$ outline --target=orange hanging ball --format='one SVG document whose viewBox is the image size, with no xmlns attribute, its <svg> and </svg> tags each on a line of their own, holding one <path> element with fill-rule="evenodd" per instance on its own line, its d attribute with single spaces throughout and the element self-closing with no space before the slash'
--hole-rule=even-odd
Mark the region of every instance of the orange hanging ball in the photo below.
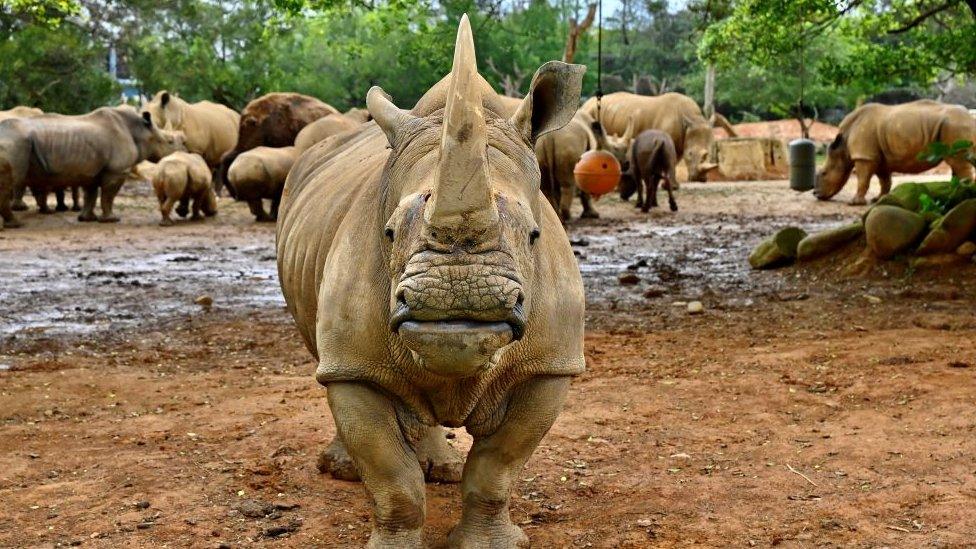
<svg viewBox="0 0 976 549">
<path fill-rule="evenodd" d="M 595 199 L 614 190 L 618 185 L 621 175 L 621 167 L 614 155 L 606 151 L 598 150 L 592 150 L 584 153 L 574 168 L 574 178 L 579 188 L 590 195 Z"/>
</svg>

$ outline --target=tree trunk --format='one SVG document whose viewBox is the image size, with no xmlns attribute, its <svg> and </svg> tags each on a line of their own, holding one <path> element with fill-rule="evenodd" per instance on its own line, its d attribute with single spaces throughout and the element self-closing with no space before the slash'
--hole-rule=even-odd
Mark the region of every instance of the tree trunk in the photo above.
<svg viewBox="0 0 976 549">
<path fill-rule="evenodd" d="M 706 75 L 704 93 L 704 103 L 703 110 L 706 118 L 710 118 L 715 113 L 714 100 L 715 88 L 716 70 L 714 64 L 708 64 L 706 71 Z"/>
<path fill-rule="evenodd" d="M 587 15 L 580 24 L 575 18 L 570 20 L 563 58 L 563 62 L 568 63 L 572 63 L 576 54 L 578 38 L 580 34 L 586 32 L 592 25 L 594 21 L 597 7 L 597 3 L 591 3 L 588 7 Z"/>
</svg>

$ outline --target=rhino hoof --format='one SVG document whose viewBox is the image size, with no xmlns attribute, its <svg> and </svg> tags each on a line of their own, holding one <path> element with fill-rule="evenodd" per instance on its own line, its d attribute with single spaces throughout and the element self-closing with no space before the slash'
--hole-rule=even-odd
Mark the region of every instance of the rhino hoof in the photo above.
<svg viewBox="0 0 976 549">
<path fill-rule="evenodd" d="M 855 206 L 866 205 L 867 203 L 865 197 L 859 197 L 855 196 L 849 203 L 849 205 Z"/>
<path fill-rule="evenodd" d="M 324 451 L 319 456 L 317 462 L 317 467 L 320 473 L 329 473 L 334 479 L 355 482 L 360 480 L 359 474 L 352 460 L 341 441 L 336 437 Z"/>
<path fill-rule="evenodd" d="M 448 547 L 452 549 L 459 549 L 472 547 L 504 547 L 525 548 L 530 547 L 529 539 L 521 528 L 509 522 L 509 523 L 492 526 L 488 528 L 467 526 L 462 523 L 455 527 L 448 536 Z"/>
<path fill-rule="evenodd" d="M 75 212 L 79 212 L 81 211 L 81 207 L 77 205 L 75 205 L 71 207 L 71 211 Z"/>
<path fill-rule="evenodd" d="M 38 209 L 38 213 L 42 215 L 50 215 L 56 213 L 52 210 L 48 208 Z"/>
<path fill-rule="evenodd" d="M 97 221 L 101 223 L 116 223 L 120 221 L 120 220 L 117 216 L 111 215 L 113 216 L 102 216 L 97 218 Z"/>
<path fill-rule="evenodd" d="M 58 204 L 55 208 L 56 213 L 57 212 L 64 212 L 68 211 L 68 207 L 66 205 Z"/>
<path fill-rule="evenodd" d="M 172 219 L 165 219 L 165 218 L 160 221 L 159 226 L 164 227 L 171 226 L 175 225 Z"/>
<path fill-rule="evenodd" d="M 83 214 L 85 213 L 78 215 L 78 221 L 81 222 L 93 222 L 98 221 L 98 218 L 93 214 Z"/>
</svg>

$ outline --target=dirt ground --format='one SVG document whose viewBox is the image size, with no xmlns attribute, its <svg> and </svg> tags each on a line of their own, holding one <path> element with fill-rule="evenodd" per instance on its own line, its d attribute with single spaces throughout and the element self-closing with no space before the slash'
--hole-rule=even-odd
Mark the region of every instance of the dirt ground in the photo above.
<svg viewBox="0 0 976 549">
<path fill-rule="evenodd" d="M 643 214 L 611 197 L 597 203 L 602 219 L 572 222 L 569 229 L 588 290 L 587 371 L 574 382 L 566 409 L 518 478 L 512 498 L 512 515 L 538 547 L 973 547 L 976 537 L 976 265 L 939 273 L 876 269 L 868 278 L 838 279 L 829 268 L 751 272 L 744 259 L 753 245 L 779 227 L 794 223 L 811 231 L 853 219 L 862 211 L 846 205 L 850 187 L 830 204 L 790 192 L 785 182 L 684 184 L 678 195 L 681 211 Z M 272 225 L 254 225 L 243 206 L 222 199 L 218 218 L 161 230 L 146 189 L 136 187 L 116 206 L 124 221 L 118 225 L 78 224 L 71 215 L 24 215 L 25 228 L 0 233 L 0 546 L 169 547 L 361 547 L 369 533 L 369 507 L 361 484 L 333 480 L 315 469 L 315 456 L 335 434 L 323 389 L 312 379 L 313 368 L 277 290 Z M 427 485 L 428 541 L 439 548 L 460 513 L 457 485 Z M 701 300 L 706 312 L 689 316 L 683 302 Z M 193 302 L 201 295 L 213 296 L 210 311 Z M 636 284 L 620 284 L 622 274 L 636 274 Z M 460 448 L 470 443 L 463 431 L 457 433 Z"/>
</svg>

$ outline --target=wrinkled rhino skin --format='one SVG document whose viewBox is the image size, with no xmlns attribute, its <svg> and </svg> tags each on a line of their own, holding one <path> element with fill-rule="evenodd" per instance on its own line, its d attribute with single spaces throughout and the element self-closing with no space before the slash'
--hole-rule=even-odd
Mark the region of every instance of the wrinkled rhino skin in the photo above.
<svg viewBox="0 0 976 549">
<path fill-rule="evenodd" d="M 853 171 L 857 175 L 858 185 L 855 197 L 851 201 L 852 206 L 865 204 L 871 177 L 877 174 L 881 185 L 879 197 L 889 193 L 892 183 L 891 178 L 894 173 L 921 173 L 937 165 L 917 157 L 933 142 L 942 142 L 950 145 L 959 140 L 976 141 L 976 123 L 964 107 L 926 99 L 893 106 L 871 103 L 861 106 L 845 117 L 841 123 L 838 135 L 828 148 L 827 160 L 817 175 L 814 194 L 819 200 L 829 200 L 843 188 Z M 974 168 L 963 158 L 946 159 L 956 177 L 972 178 Z"/>
<path fill-rule="evenodd" d="M 673 141 L 678 158 L 686 161 L 689 179 L 693 181 L 706 181 L 708 172 L 717 166 L 707 161 L 714 139 L 711 123 L 706 119 L 697 103 L 689 97 L 679 93 L 667 93 L 657 96 L 643 96 L 627 92 L 615 92 L 602 97 L 598 118 L 596 97 L 589 98 L 580 109 L 593 118 L 599 120 L 608 134 L 621 136 L 627 133 L 630 126 L 631 135 L 638 135 L 645 130 L 654 129 L 666 132 Z"/>
<path fill-rule="evenodd" d="M 237 112 L 226 106 L 208 101 L 190 103 L 163 89 L 155 95 L 152 100 L 145 104 L 142 110 L 150 112 L 157 125 L 163 129 L 182 132 L 185 137 L 187 151 L 200 155 L 211 168 L 217 167 L 223 155 L 234 148 L 237 142 L 240 116 Z"/>
<path fill-rule="evenodd" d="M 181 135 L 163 132 L 156 127 L 148 113 L 140 114 L 130 107 L 102 107 L 86 115 L 68 116 L 46 114 L 31 118 L 13 119 L 0 123 L 0 210 L 6 226 L 19 226 L 10 209 L 11 197 L 25 185 L 29 185 L 37 198 L 39 205 L 46 201 L 46 192 L 79 185 L 84 191 L 84 205 L 78 220 L 112 222 L 119 220 L 113 213 L 114 199 L 133 166 L 144 160 L 158 160 L 169 153 L 184 149 Z M 97 218 L 94 212 L 95 200 L 100 190 L 102 215 Z"/>
<path fill-rule="evenodd" d="M 583 153 L 599 148 L 602 136 L 597 136 L 592 127 L 593 119 L 581 112 L 577 112 L 569 124 L 558 130 L 542 136 L 536 143 L 535 150 L 542 175 L 542 191 L 564 222 L 569 220 L 573 197 L 579 195 L 583 207 L 582 218 L 599 218 L 588 194 L 580 191 L 575 182 L 574 169 Z M 517 107 L 512 105 L 513 98 L 501 97 L 506 112 L 514 113 Z"/>
<path fill-rule="evenodd" d="M 236 200 L 247 202 L 257 222 L 272 222 L 276 220 L 282 193 L 287 176 L 299 153 L 296 146 L 276 148 L 270 147 L 257 147 L 239 155 L 231 166 L 228 175 L 228 186 Z M 266 213 L 263 207 L 262 199 L 271 199 L 271 214 Z"/>
<path fill-rule="evenodd" d="M 299 132 L 307 125 L 325 116 L 339 113 L 335 108 L 313 97 L 295 93 L 276 93 L 267 94 L 248 103 L 241 113 L 236 147 L 224 154 L 215 184 L 218 194 L 223 184 L 227 181 L 226 177 L 230 167 L 238 156 L 245 151 L 261 146 L 278 148 L 292 146 Z"/>
<path fill-rule="evenodd" d="M 161 226 L 168 226 L 173 224 L 171 213 L 174 206 L 178 203 L 177 213 L 183 217 L 192 209 L 192 220 L 201 220 L 204 215 L 209 217 L 217 214 L 216 198 L 212 185 L 212 177 L 210 169 L 203 157 L 196 153 L 184 152 L 176 152 L 162 159 L 156 166 L 151 181 L 155 193 L 160 204 Z"/>
<path fill-rule="evenodd" d="M 465 15 L 461 21 L 452 73 L 428 91 L 412 111 L 399 110 L 379 88 L 371 88 L 366 101 L 374 120 L 348 136 L 319 143 L 299 158 L 286 183 L 277 230 L 279 278 L 288 307 L 310 352 L 318 359 L 317 380 L 326 386 L 339 437 L 364 481 L 375 515 L 369 547 L 422 547 L 425 512 L 424 470 L 440 464 L 441 458 L 426 458 L 422 442 L 436 425 L 465 426 L 474 438 L 461 481 L 463 513 L 448 542 L 455 547 L 515 547 L 528 541 L 509 516 L 508 503 L 513 481 L 557 416 L 567 392 L 570 377 L 583 371 L 583 286 L 570 245 L 557 216 L 539 190 L 540 176 L 532 146 L 539 136 L 565 125 L 575 112 L 584 68 L 551 61 L 537 72 L 527 99 L 513 117 L 507 119 L 489 84 L 477 73 L 470 25 Z M 440 363 L 449 344 L 469 351 L 474 343 L 478 352 L 460 353 L 456 362 Z M 409 323 L 410 339 L 404 339 L 398 330 Z M 491 331 L 501 338 L 478 336 Z"/>
</svg>

